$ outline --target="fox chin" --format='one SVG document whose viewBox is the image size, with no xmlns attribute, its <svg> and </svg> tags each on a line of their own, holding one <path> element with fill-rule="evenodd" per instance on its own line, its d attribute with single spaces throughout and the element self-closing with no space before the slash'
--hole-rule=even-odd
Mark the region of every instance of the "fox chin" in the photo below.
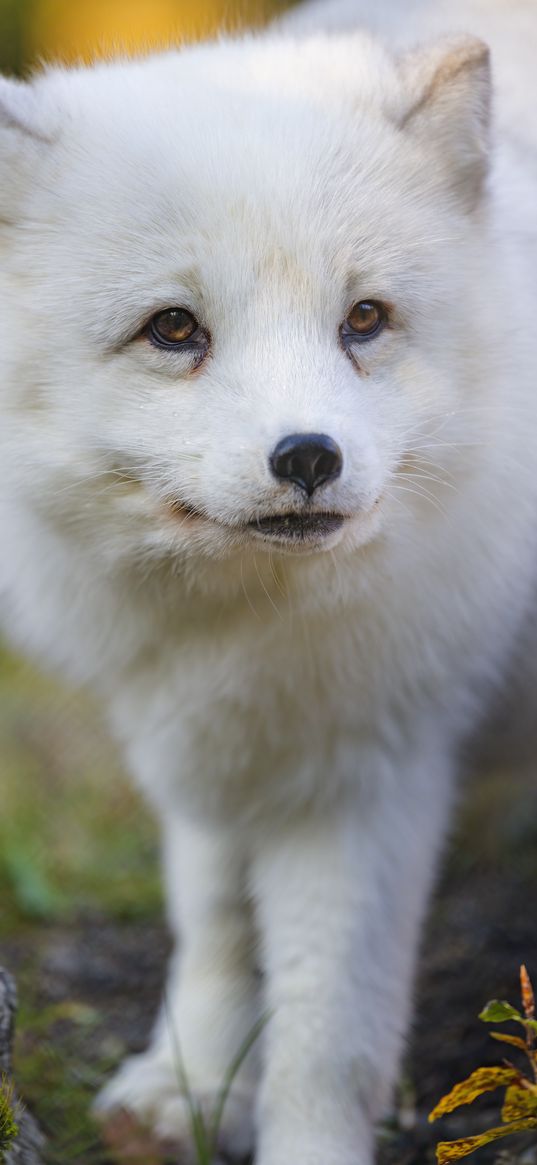
<svg viewBox="0 0 537 1165">
<path fill-rule="evenodd" d="M 220 1129 L 220 1150 L 233 1158 L 254 1151 L 256 1165 L 369 1165 L 376 1121 L 389 1101 L 408 1024 L 417 941 L 451 808 L 460 759 L 493 714 L 535 691 L 537 540 L 537 328 L 536 130 L 525 111 L 536 103 L 537 9 L 519 0 L 437 4 L 383 0 L 374 11 L 360 0 L 316 1 L 266 30 L 140 59 L 44 69 L 26 83 L 0 79 L 0 624 L 16 648 L 99 694 L 129 769 L 161 821 L 169 922 L 178 945 L 169 972 L 166 1009 L 157 1018 L 149 1050 L 128 1060 L 95 1102 L 102 1119 L 123 1108 L 192 1157 L 188 1104 L 177 1083 L 176 1036 L 192 1092 L 207 1115 L 213 1111 L 227 1069 L 262 1014 L 268 1021 L 233 1082 Z"/>
</svg>

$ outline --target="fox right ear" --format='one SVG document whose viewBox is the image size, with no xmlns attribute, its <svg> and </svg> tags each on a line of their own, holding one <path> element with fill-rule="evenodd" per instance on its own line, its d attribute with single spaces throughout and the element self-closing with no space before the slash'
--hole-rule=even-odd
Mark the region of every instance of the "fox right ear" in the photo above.
<svg viewBox="0 0 537 1165">
<path fill-rule="evenodd" d="M 409 53 L 400 60 L 400 72 L 406 98 L 404 111 L 399 123 L 404 130 L 423 141 L 431 155 L 431 165 L 444 172 L 446 181 L 470 209 L 479 201 L 488 169 L 491 91 L 489 50 L 482 41 L 470 36 L 444 38 Z"/>
<path fill-rule="evenodd" d="M 0 76 L 0 220 L 11 222 L 17 218 L 21 198 L 31 179 L 32 170 L 38 159 L 39 154 L 51 139 L 46 134 L 36 91 L 33 85 Z"/>
</svg>

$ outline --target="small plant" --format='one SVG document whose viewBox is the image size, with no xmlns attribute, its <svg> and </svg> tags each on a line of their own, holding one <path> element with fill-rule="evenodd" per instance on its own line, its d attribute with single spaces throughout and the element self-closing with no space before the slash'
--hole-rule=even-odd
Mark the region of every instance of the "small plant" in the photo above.
<svg viewBox="0 0 537 1165">
<path fill-rule="evenodd" d="M 436 1149 L 439 1165 L 459 1159 L 488 1143 L 509 1134 L 537 1129 L 537 1022 L 535 1018 L 535 997 L 526 967 L 521 965 L 520 976 L 523 1014 L 507 1002 L 496 1000 L 489 1002 L 478 1017 L 486 1023 L 501 1023 L 512 1021 L 524 1027 L 524 1037 L 491 1031 L 492 1038 L 522 1051 L 530 1064 L 530 1073 L 526 1074 L 505 1058 L 503 1066 L 478 1068 L 465 1080 L 455 1085 L 453 1089 L 441 1099 L 428 1117 L 431 1122 L 462 1105 L 471 1103 L 482 1094 L 500 1088 L 506 1088 L 501 1113 L 502 1124 L 477 1135 L 450 1141 L 439 1142 Z"/>
<path fill-rule="evenodd" d="M 13 1108 L 13 1095 L 12 1088 L 5 1077 L 0 1077 L 0 1163 L 4 1162 L 8 1150 L 11 1146 L 18 1134 L 18 1127 L 15 1120 Z"/>
<path fill-rule="evenodd" d="M 179 1087 L 187 1102 L 191 1130 L 195 1153 L 196 1165 L 214 1165 L 217 1156 L 219 1132 L 227 1100 L 234 1081 L 244 1061 L 259 1038 L 269 1018 L 268 1014 L 264 1014 L 252 1027 L 224 1074 L 213 1111 L 208 1118 L 192 1092 L 182 1056 L 178 1037 L 174 1027 L 169 1005 L 165 1000 L 165 1004 L 175 1057 Z"/>
</svg>

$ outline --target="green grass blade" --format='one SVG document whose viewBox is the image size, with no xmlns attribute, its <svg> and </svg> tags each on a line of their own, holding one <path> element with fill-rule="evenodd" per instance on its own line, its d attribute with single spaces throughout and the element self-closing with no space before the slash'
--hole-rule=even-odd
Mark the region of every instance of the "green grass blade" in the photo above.
<svg viewBox="0 0 537 1165">
<path fill-rule="evenodd" d="M 198 1165 L 212 1165 L 211 1156 L 211 1145 L 205 1122 L 204 1115 L 191 1090 L 177 1032 L 173 1021 L 173 1017 L 166 994 L 164 1000 L 164 1009 L 171 1039 L 180 1092 L 185 1098 L 188 1108 L 193 1141 L 195 1147 Z"/>
<path fill-rule="evenodd" d="M 209 1144 L 212 1156 L 216 1155 L 218 1136 L 226 1103 L 234 1080 L 251 1049 L 257 1041 L 269 1018 L 270 1014 L 266 1013 L 255 1023 L 246 1037 L 228 1068 L 225 1074 L 219 1094 L 211 1122 L 209 1136 Z"/>
</svg>

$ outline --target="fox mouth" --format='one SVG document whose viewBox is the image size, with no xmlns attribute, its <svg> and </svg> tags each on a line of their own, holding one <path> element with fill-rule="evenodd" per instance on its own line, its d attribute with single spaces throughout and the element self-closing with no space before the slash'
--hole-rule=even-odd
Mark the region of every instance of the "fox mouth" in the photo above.
<svg viewBox="0 0 537 1165">
<path fill-rule="evenodd" d="M 278 513 L 259 516 L 245 523 L 241 528 L 263 539 L 291 543 L 297 545 L 318 542 L 341 529 L 345 521 L 345 515 L 332 511 L 291 511 L 284 513 Z M 208 515 L 186 503 L 175 501 L 169 507 L 176 517 L 180 517 L 184 521 L 211 521 Z M 235 529 L 241 529 L 238 525 Z"/>
<path fill-rule="evenodd" d="M 248 528 L 254 533 L 266 538 L 289 542 L 302 543 L 319 541 L 336 532 L 341 528 L 345 520 L 344 515 L 334 512 L 293 512 L 268 515 L 254 519 L 248 523 Z"/>
</svg>

